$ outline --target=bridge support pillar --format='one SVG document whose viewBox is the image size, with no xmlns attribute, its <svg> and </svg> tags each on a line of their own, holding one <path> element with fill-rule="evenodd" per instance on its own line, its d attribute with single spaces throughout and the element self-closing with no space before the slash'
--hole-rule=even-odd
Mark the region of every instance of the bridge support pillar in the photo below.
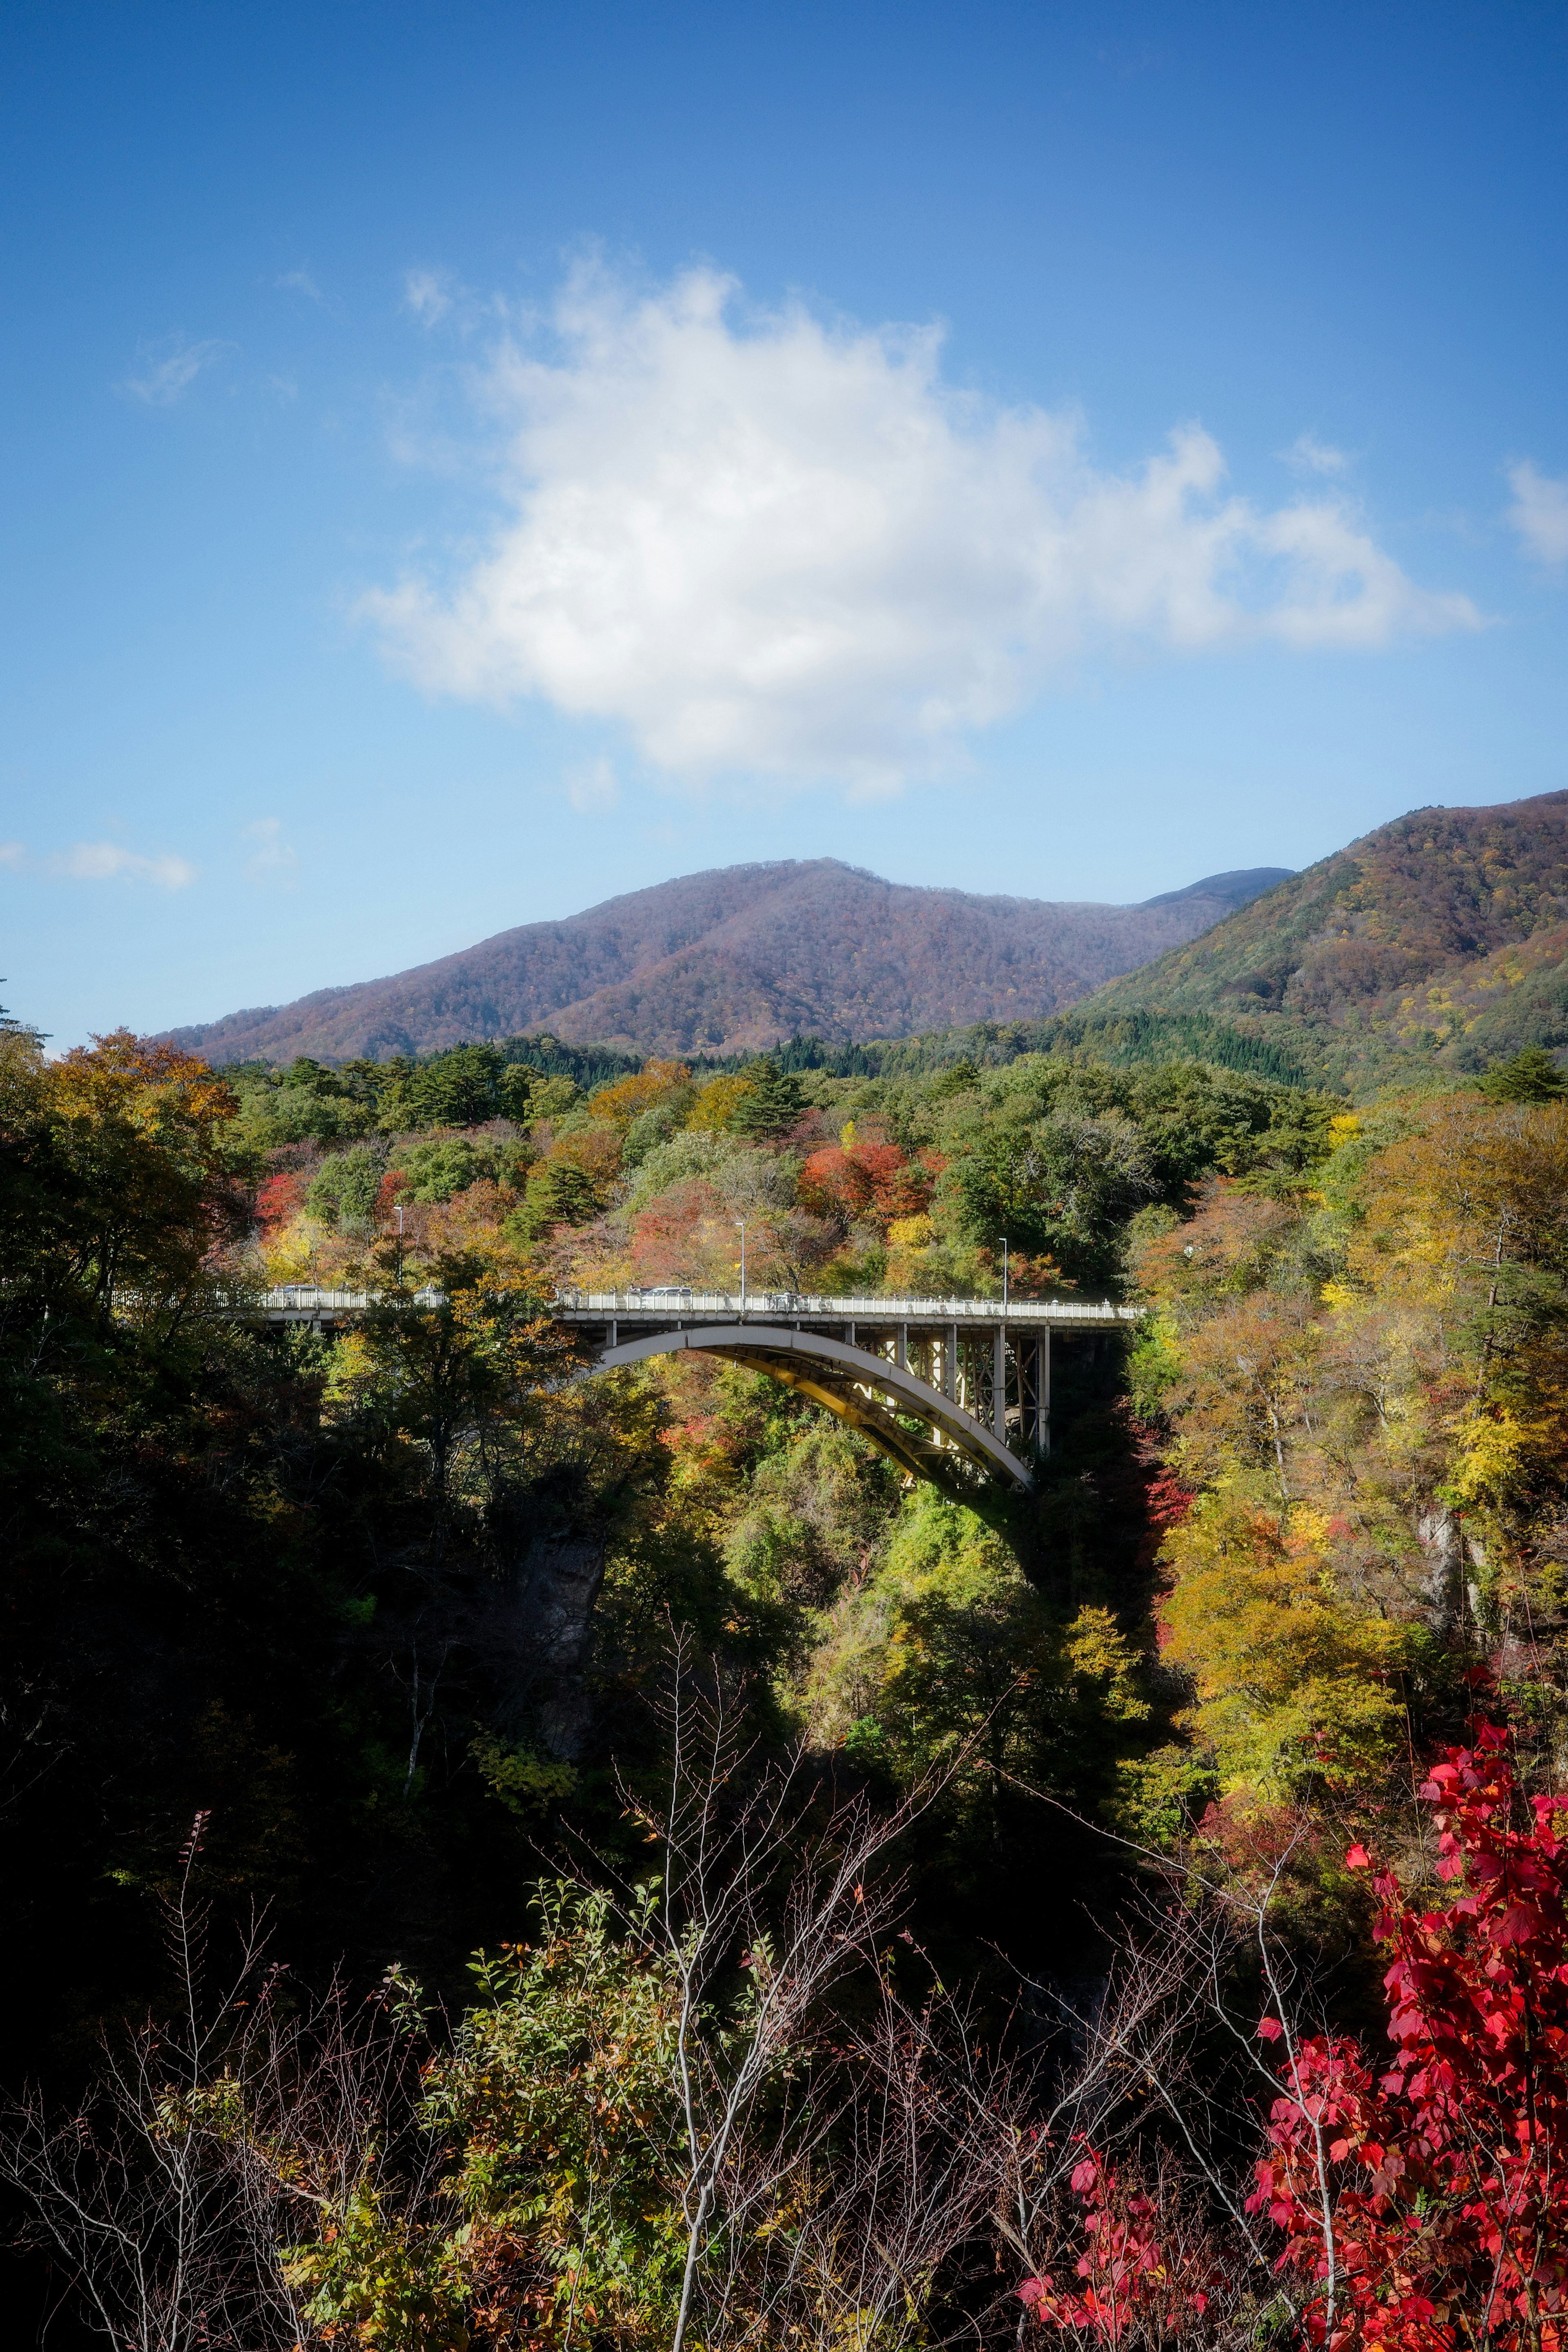
<svg viewBox="0 0 1568 2352">
<path fill-rule="evenodd" d="M 951 1401 L 956 1398 L 957 1324 L 950 1322 L 946 1327 L 942 1349 L 942 1394 Z"/>
<path fill-rule="evenodd" d="M 1015 1351 L 1017 1367 L 1021 1439 L 1026 1451 L 1045 1455 L 1049 1448 L 1050 1372 L 1050 1333 L 1048 1326 L 1041 1332 L 1017 1336 Z"/>
<path fill-rule="evenodd" d="M 993 1352 L 993 1431 L 997 1439 L 1005 1443 L 1006 1433 L 1006 1342 L 1005 1327 L 999 1322 L 994 1331 Z"/>
<path fill-rule="evenodd" d="M 908 1323 L 900 1321 L 895 1326 L 895 1351 L 894 1360 L 897 1368 L 901 1370 L 908 1370 Z"/>
</svg>

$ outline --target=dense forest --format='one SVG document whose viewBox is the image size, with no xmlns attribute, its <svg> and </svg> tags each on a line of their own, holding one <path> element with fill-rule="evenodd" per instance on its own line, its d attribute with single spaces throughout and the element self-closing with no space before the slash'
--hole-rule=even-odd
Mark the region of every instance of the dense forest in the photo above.
<svg viewBox="0 0 1568 2352">
<path fill-rule="evenodd" d="M 571 1042 L 665 1055 L 763 1050 L 794 1029 L 819 1030 L 836 1044 L 1067 1007 L 1102 982 L 1190 939 L 1285 876 L 1283 867 L 1216 875 L 1137 906 L 1062 903 L 896 884 L 830 858 L 735 866 L 673 879 L 603 903 L 566 919 L 523 924 L 432 963 L 375 981 L 321 990 L 283 1007 L 256 1008 L 171 1033 L 171 1040 L 216 1060 L 374 1057 L 424 1053 L 546 1024 Z"/>
<path fill-rule="evenodd" d="M 718 1067 L 517 1042 L 391 1060 L 232 1067 L 119 1032 L 51 1062 L 23 1027 L 0 1033 L 0 1363 L 7 1626 L 2 1708 L 10 2036 L 0 2160 L 17 2263 L 11 2307 L 129 2347 L 548 2347 L 1314 2346 L 1554 2352 L 1568 2277 L 1568 1103 L 1545 1051 L 1340 1094 L 1209 1051 L 1226 1023 L 1179 1010 L 1165 1022 L 979 1033 L 860 1060 L 810 1045 Z M 562 1286 L 733 1286 L 739 1219 L 759 1286 L 997 1297 L 1005 1239 L 1014 1297 L 1117 1297 L 1145 1309 L 1131 1344 L 1063 1347 L 1048 1454 L 1026 1500 L 939 1495 L 790 1390 L 697 1354 L 589 1377 L 547 1307 Z M 256 1302 L 292 1280 L 364 1287 L 375 1303 L 339 1338 L 268 1324 Z"/>
<path fill-rule="evenodd" d="M 1300 874 L 1144 969 L 1108 982 L 1084 1009 L 1097 1020 L 1132 1013 L 1216 1018 L 1274 1047 L 1319 1080 L 1356 1089 L 1420 1079 L 1434 1064 L 1472 1077 L 1531 1045 L 1550 1050 L 1568 1042 L 1568 898 L 1563 893 L 1568 793 L 1558 792 L 1497 806 L 1417 809 Z"/>
</svg>

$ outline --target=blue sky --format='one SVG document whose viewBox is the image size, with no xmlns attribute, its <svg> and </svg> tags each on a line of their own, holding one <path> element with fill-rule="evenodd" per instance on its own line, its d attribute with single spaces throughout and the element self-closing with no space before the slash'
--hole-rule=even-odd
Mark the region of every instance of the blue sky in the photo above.
<svg viewBox="0 0 1568 2352">
<path fill-rule="evenodd" d="M 1305 863 L 1414 804 L 1503 800 L 1568 785 L 1568 425 L 1563 197 L 1568 167 L 1568 21 L 1552 5 L 836 5 L 41 6 L 6 12 L 0 244 L 9 333 L 0 867 L 5 1001 L 66 1044 L 121 1021 L 149 1029 L 384 972 L 679 873 L 742 859 L 835 854 L 902 881 L 1065 898 L 1137 898 L 1231 866 Z"/>
</svg>

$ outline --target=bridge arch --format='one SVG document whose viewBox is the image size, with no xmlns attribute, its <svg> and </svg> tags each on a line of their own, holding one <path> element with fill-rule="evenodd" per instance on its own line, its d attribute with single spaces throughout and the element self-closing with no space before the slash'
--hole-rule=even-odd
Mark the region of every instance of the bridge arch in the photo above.
<svg viewBox="0 0 1568 2352">
<path fill-rule="evenodd" d="M 969 1412 L 910 1370 L 867 1349 L 809 1329 L 750 1321 L 667 1330 L 605 1347 L 596 1353 L 595 1370 L 629 1365 L 657 1355 L 697 1351 L 722 1356 L 792 1386 L 854 1427 L 906 1472 L 959 1496 L 973 1495 L 975 1474 L 1014 1491 L 1027 1491 L 1034 1484 L 1029 1467 Z M 923 1425 L 924 1436 L 906 1426 L 911 1419 Z"/>
</svg>

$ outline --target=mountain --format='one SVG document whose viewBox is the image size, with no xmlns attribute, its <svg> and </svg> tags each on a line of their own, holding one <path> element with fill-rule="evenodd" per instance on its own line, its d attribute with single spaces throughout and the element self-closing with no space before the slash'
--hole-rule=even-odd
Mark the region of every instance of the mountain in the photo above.
<svg viewBox="0 0 1568 2352">
<path fill-rule="evenodd" d="M 285 1007 L 247 1011 L 169 1033 L 174 1041 L 222 1060 L 383 1057 L 548 1027 L 567 1043 L 600 1042 L 646 1053 L 731 1052 L 810 1031 L 833 1043 L 1049 1013 L 1079 1001 L 1100 982 L 1191 939 L 1279 881 L 1289 869 L 1266 868 L 1215 876 L 1135 907 L 1048 902 L 894 885 L 831 858 L 731 866 L 621 896 L 562 922 L 522 925 L 463 951 L 383 980 L 318 991 Z"/>
<path fill-rule="evenodd" d="M 1137 972 L 1111 980 L 1080 1008 L 1087 1017 L 1134 1013 L 1217 1016 L 1340 1083 L 1373 1084 L 1436 1066 L 1474 1072 L 1529 1044 L 1568 1045 L 1568 790 L 1480 808 L 1420 808 L 1288 879 Z"/>
</svg>

